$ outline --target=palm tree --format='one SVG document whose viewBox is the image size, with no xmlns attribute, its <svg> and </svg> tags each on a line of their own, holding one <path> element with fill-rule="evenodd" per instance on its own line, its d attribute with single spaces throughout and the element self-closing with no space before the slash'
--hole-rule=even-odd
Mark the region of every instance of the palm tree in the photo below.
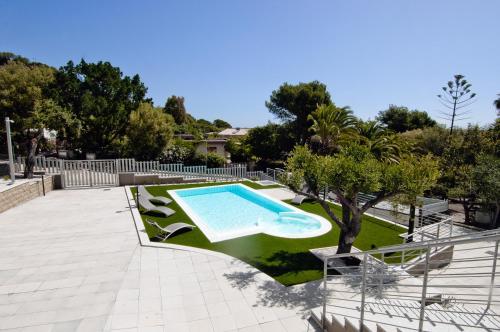
<svg viewBox="0 0 500 332">
<path fill-rule="evenodd" d="M 366 145 L 377 159 L 390 163 L 398 163 L 400 159 L 404 145 L 404 143 L 394 134 L 381 125 L 378 121 L 367 121 L 366 122 L 362 122 L 357 125 L 357 129 L 359 136 L 360 144 Z"/>
<path fill-rule="evenodd" d="M 340 108 L 333 105 L 325 105 L 323 104 L 318 106 L 316 110 L 308 116 L 308 119 L 314 122 L 310 128 L 319 139 L 321 146 L 321 152 L 326 155 L 332 151 L 339 150 L 340 146 L 347 140 L 355 136 L 356 134 L 355 126 L 357 122 L 357 118 L 353 114 L 352 110 L 348 106 Z"/>
</svg>

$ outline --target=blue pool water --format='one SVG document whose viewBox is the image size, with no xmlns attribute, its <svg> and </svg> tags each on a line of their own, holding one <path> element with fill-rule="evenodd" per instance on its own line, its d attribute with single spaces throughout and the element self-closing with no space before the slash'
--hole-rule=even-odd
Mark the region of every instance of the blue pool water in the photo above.
<svg viewBox="0 0 500 332">
<path fill-rule="evenodd" d="M 308 233 L 316 232 L 324 226 L 320 219 L 301 212 L 291 206 L 269 198 L 240 184 L 177 190 L 171 191 L 172 195 L 212 242 L 235 237 L 262 232 L 278 236 L 291 237 L 309 237 Z"/>
</svg>

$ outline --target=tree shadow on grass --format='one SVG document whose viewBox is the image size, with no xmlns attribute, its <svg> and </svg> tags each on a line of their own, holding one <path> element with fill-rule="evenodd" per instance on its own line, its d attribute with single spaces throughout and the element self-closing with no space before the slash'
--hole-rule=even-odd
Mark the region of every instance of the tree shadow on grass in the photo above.
<svg viewBox="0 0 500 332">
<path fill-rule="evenodd" d="M 307 271 L 315 270 L 319 271 L 323 271 L 323 262 L 311 253 L 309 252 L 298 252 L 292 253 L 282 250 L 281 250 L 274 253 L 270 256 L 262 260 L 256 260 L 250 261 L 250 264 L 267 274 L 275 278 L 285 275 L 295 275 Z"/>
</svg>

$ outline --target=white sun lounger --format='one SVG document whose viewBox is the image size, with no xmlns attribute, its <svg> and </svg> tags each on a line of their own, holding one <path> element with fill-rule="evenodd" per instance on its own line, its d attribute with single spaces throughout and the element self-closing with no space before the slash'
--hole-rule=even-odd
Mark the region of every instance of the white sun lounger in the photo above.
<svg viewBox="0 0 500 332">
<path fill-rule="evenodd" d="M 164 214 L 167 218 L 175 213 L 175 211 L 167 207 L 163 206 L 156 206 L 151 203 L 148 199 L 139 194 L 139 206 L 146 210 L 146 212 L 158 212 Z"/>
<path fill-rule="evenodd" d="M 292 199 L 291 203 L 294 204 L 299 205 L 303 203 L 303 202 L 307 197 L 303 195 L 297 195 Z"/>
<path fill-rule="evenodd" d="M 183 229 L 187 229 L 191 230 L 196 227 L 196 226 L 181 222 L 171 224 L 165 227 L 161 227 L 159 224 L 154 221 L 146 219 L 146 222 L 150 225 L 157 228 L 160 232 L 157 237 L 162 240 L 166 240 L 167 239 L 173 234 L 178 231 Z"/>
<path fill-rule="evenodd" d="M 167 205 L 173 201 L 163 196 L 154 196 L 148 192 L 144 186 L 138 186 L 138 191 L 139 195 L 144 197 L 151 202 L 155 203 L 156 202 L 163 203 L 161 204 Z"/>
</svg>

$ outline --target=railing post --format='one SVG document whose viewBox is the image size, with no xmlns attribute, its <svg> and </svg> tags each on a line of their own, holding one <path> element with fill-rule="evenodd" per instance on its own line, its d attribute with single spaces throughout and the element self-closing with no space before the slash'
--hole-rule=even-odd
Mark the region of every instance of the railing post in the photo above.
<svg viewBox="0 0 500 332">
<path fill-rule="evenodd" d="M 119 186 L 119 177 L 120 167 L 120 163 L 119 159 L 115 159 L 114 163 L 115 165 L 115 181 L 117 186 Z"/>
<path fill-rule="evenodd" d="M 488 303 L 486 309 L 487 311 L 490 307 L 492 298 L 494 289 L 495 289 L 495 284 L 494 286 L 496 270 L 498 253 L 499 244 L 499 240 L 498 239 L 495 243 L 495 250 L 493 259 L 491 277 L 489 291 L 488 299 Z"/>
<path fill-rule="evenodd" d="M 61 178 L 61 186 L 64 190 L 65 186 L 65 182 L 64 165 L 64 161 L 65 160 L 61 159 L 59 161 L 60 174 Z"/>
<path fill-rule="evenodd" d="M 379 289 L 379 296 L 382 297 L 383 282 L 384 278 L 385 266 L 384 262 L 385 258 L 385 253 L 382 253 L 381 256 L 380 272 Z"/>
<path fill-rule="evenodd" d="M 418 331 L 423 331 L 423 327 L 425 311 L 426 302 L 426 298 L 428 279 L 429 260 L 430 258 L 430 245 L 427 245 L 425 264 L 424 271 L 424 276 L 422 289 L 421 302 L 419 321 L 419 327 Z"/>
<path fill-rule="evenodd" d="M 326 311 L 327 293 L 327 275 L 328 271 L 327 268 L 328 262 L 328 258 L 329 257 L 325 256 L 324 263 L 324 271 L 323 290 L 323 304 L 322 323 L 323 329 L 326 329 Z"/>
<path fill-rule="evenodd" d="M 361 305 L 359 329 L 362 332 L 363 332 L 364 320 L 364 313 L 366 286 L 366 270 L 367 260 L 368 254 L 365 253 L 363 257 L 363 268 L 362 277 L 361 298 Z"/>
<path fill-rule="evenodd" d="M 87 160 L 85 164 L 86 164 L 86 167 L 88 171 L 89 177 L 90 187 L 93 187 L 94 183 L 93 178 L 93 174 L 91 166 L 91 161 L 89 160 Z"/>
</svg>

